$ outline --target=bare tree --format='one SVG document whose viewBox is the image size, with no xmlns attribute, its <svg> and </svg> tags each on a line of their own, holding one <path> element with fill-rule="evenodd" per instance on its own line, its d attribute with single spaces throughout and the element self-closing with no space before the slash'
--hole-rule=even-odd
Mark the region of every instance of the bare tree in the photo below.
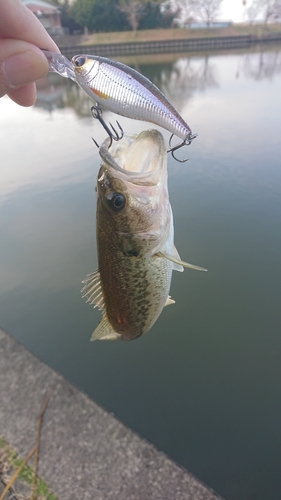
<svg viewBox="0 0 281 500">
<path fill-rule="evenodd" d="M 268 23 L 268 21 L 275 19 L 277 4 L 281 2 L 279 2 L 276 0 L 259 0 L 261 5 L 262 9 L 261 8 L 263 15 L 265 24 L 266 23 Z"/>
<path fill-rule="evenodd" d="M 267 24 L 269 21 L 276 20 L 280 19 L 281 15 L 281 0 L 255 0 L 249 8 L 248 13 L 250 9 L 250 15 L 257 12 L 257 13 L 262 15 L 265 24 Z"/>
<path fill-rule="evenodd" d="M 144 2 L 140 0 L 120 0 L 120 4 L 118 5 L 118 9 L 125 14 L 128 22 L 132 28 L 135 36 L 139 23 L 139 21 L 143 13 L 144 9 Z"/>
<path fill-rule="evenodd" d="M 244 74 L 248 77 L 252 78 L 256 80 L 272 80 L 276 75 L 281 73 L 281 52 L 278 48 L 273 51 L 265 52 L 267 51 L 261 51 L 259 54 L 247 53 L 242 56 L 244 60 L 243 65 Z"/>
<path fill-rule="evenodd" d="M 257 2 L 253 2 L 247 9 L 246 11 L 246 15 L 251 25 L 253 23 L 259 14 L 261 9 Z"/>
<path fill-rule="evenodd" d="M 216 18 L 219 13 L 220 7 L 223 0 L 177 0 L 177 4 L 181 9 L 181 17 L 183 22 L 187 23 L 191 20 L 200 20 L 205 22 L 209 26 Z"/>
</svg>

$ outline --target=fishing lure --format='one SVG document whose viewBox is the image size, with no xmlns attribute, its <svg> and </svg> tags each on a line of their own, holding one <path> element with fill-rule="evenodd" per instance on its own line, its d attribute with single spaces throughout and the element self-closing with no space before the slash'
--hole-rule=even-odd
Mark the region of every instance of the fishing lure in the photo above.
<svg viewBox="0 0 281 500">
<path fill-rule="evenodd" d="M 182 162 L 187 160 L 180 160 L 174 156 L 174 152 L 184 146 L 188 146 L 197 135 L 192 133 L 191 129 L 159 89 L 148 79 L 135 70 L 122 63 L 98 56 L 86 55 L 78 55 L 73 57 L 71 63 L 67 58 L 60 54 L 43 51 L 49 61 L 50 69 L 64 77 L 70 78 L 78 84 L 96 104 L 92 109 L 93 116 L 98 119 L 107 132 L 111 140 L 120 140 L 123 135 L 123 130 L 117 121 L 118 126 L 121 132 L 121 136 L 111 124 L 112 132 L 102 118 L 102 108 L 123 116 L 129 118 L 151 122 L 171 132 L 171 136 L 169 141 L 170 149 L 168 150 L 176 160 Z M 181 138 L 182 142 L 172 147 L 171 141 L 174 135 Z"/>
</svg>

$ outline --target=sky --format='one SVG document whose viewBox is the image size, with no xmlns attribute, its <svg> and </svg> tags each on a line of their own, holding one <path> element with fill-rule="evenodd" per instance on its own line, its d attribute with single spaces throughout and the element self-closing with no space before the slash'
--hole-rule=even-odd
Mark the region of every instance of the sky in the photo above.
<svg viewBox="0 0 281 500">
<path fill-rule="evenodd" d="M 231 21 L 235 23 L 244 22 L 248 20 L 248 18 L 246 14 L 246 10 L 252 5 L 254 0 L 245 0 L 246 4 L 247 5 L 243 5 L 243 0 L 222 0 L 220 8 L 220 12 L 216 19 L 218 21 Z M 261 16 L 257 16 L 257 20 L 262 18 Z"/>
<path fill-rule="evenodd" d="M 244 19 L 243 15 L 244 11 L 244 7 L 242 3 L 242 0 L 223 0 L 222 5 L 221 3 L 220 15 L 217 19 L 224 20 L 230 20 L 234 22 L 242 22 Z M 249 7 L 252 2 L 251 0 L 247 0 L 247 3 L 246 8 Z"/>
</svg>

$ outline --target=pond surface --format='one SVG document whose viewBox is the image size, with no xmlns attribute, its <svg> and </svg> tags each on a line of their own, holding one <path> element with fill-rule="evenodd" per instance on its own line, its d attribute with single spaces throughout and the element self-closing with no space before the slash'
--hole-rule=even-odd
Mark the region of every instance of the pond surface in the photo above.
<svg viewBox="0 0 281 500">
<path fill-rule="evenodd" d="M 208 268 L 208 274 L 190 270 L 173 274 L 171 294 L 177 303 L 165 309 L 151 331 L 134 342 L 89 342 L 90 337 L 100 318 L 100 313 L 87 305 L 80 297 L 81 281 L 97 267 L 95 232 L 95 182 L 100 160 L 91 136 L 101 143 L 105 137 L 104 131 L 90 116 L 90 102 L 73 83 L 52 74 L 38 83 L 38 105 L 29 109 L 20 108 L 7 98 L 1 99 L 0 246 L 0 325 L 40 358 L 62 374 L 97 402 L 229 500 L 281 500 L 281 265 L 281 53 L 279 48 L 265 46 L 245 52 L 188 54 L 133 58 L 129 62 L 151 79 L 161 88 L 198 136 L 188 149 L 189 163 L 179 164 L 169 157 L 169 192 L 174 214 L 176 246 L 183 259 Z M 124 131 L 137 132 L 152 126 L 120 118 Z M 108 113 L 104 116 L 112 121 L 116 118 Z"/>
</svg>

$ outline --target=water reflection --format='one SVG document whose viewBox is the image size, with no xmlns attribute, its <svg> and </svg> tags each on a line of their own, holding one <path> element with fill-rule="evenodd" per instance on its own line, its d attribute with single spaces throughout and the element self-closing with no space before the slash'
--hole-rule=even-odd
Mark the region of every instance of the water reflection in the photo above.
<svg viewBox="0 0 281 500">
<path fill-rule="evenodd" d="M 48 73 L 45 77 L 37 82 L 37 100 L 35 106 L 46 110 L 50 112 L 55 109 L 72 108 L 78 117 L 84 117 L 89 116 L 89 103 L 90 101 L 86 94 L 72 81 L 64 79 L 56 74 Z"/>
<path fill-rule="evenodd" d="M 46 110 L 50 112 L 51 111 L 57 108 L 64 108 L 64 103 L 67 92 L 67 86 L 62 84 L 61 79 L 58 75 L 52 74 L 50 73 L 40 80 L 36 82 L 37 90 L 37 100 L 35 106 Z"/>
<path fill-rule="evenodd" d="M 274 51 L 267 52 L 261 51 L 257 54 L 245 54 L 243 60 L 243 70 L 246 77 L 252 78 L 256 80 L 262 80 L 266 79 L 271 80 L 276 74 L 280 73 L 281 69 L 281 52 L 278 48 Z"/>
<path fill-rule="evenodd" d="M 281 236 L 280 227 L 281 199 L 280 140 L 281 126 L 278 106 L 281 81 L 279 48 L 232 53 L 158 56 L 130 61 L 164 91 L 200 135 L 189 150 L 190 161 L 184 166 L 169 160 L 169 191 L 174 214 L 176 246 L 184 260 L 201 263 L 210 270 L 202 275 L 190 272 L 173 276 L 171 293 L 177 304 L 165 310 L 149 334 L 130 344 L 89 343 L 89 337 L 101 317 L 80 298 L 81 280 L 96 268 L 95 235 L 95 181 L 100 161 L 91 136 L 101 142 L 105 133 L 90 115 L 91 102 L 76 84 L 51 74 L 38 85 L 39 100 L 33 109 L 20 108 L 6 98 L 1 99 L 0 266 L 0 325 L 92 397 L 230 500 L 279 500 L 281 496 L 280 458 L 281 440 L 280 358 L 281 346 L 280 270 Z M 125 130 L 138 132 L 147 125 L 121 118 Z M 261 122 L 267 141 L 261 141 Z"/>
<path fill-rule="evenodd" d="M 218 78 L 216 65 L 210 60 L 209 56 L 206 56 L 199 59 L 191 58 L 182 58 L 176 61 L 172 66 L 170 72 L 161 72 L 161 79 L 159 82 L 159 86 L 165 95 L 173 102 L 177 109 L 178 109 L 182 106 L 183 96 L 185 97 L 185 103 L 190 100 L 195 92 L 202 92 L 211 87 L 219 87 Z"/>
</svg>

